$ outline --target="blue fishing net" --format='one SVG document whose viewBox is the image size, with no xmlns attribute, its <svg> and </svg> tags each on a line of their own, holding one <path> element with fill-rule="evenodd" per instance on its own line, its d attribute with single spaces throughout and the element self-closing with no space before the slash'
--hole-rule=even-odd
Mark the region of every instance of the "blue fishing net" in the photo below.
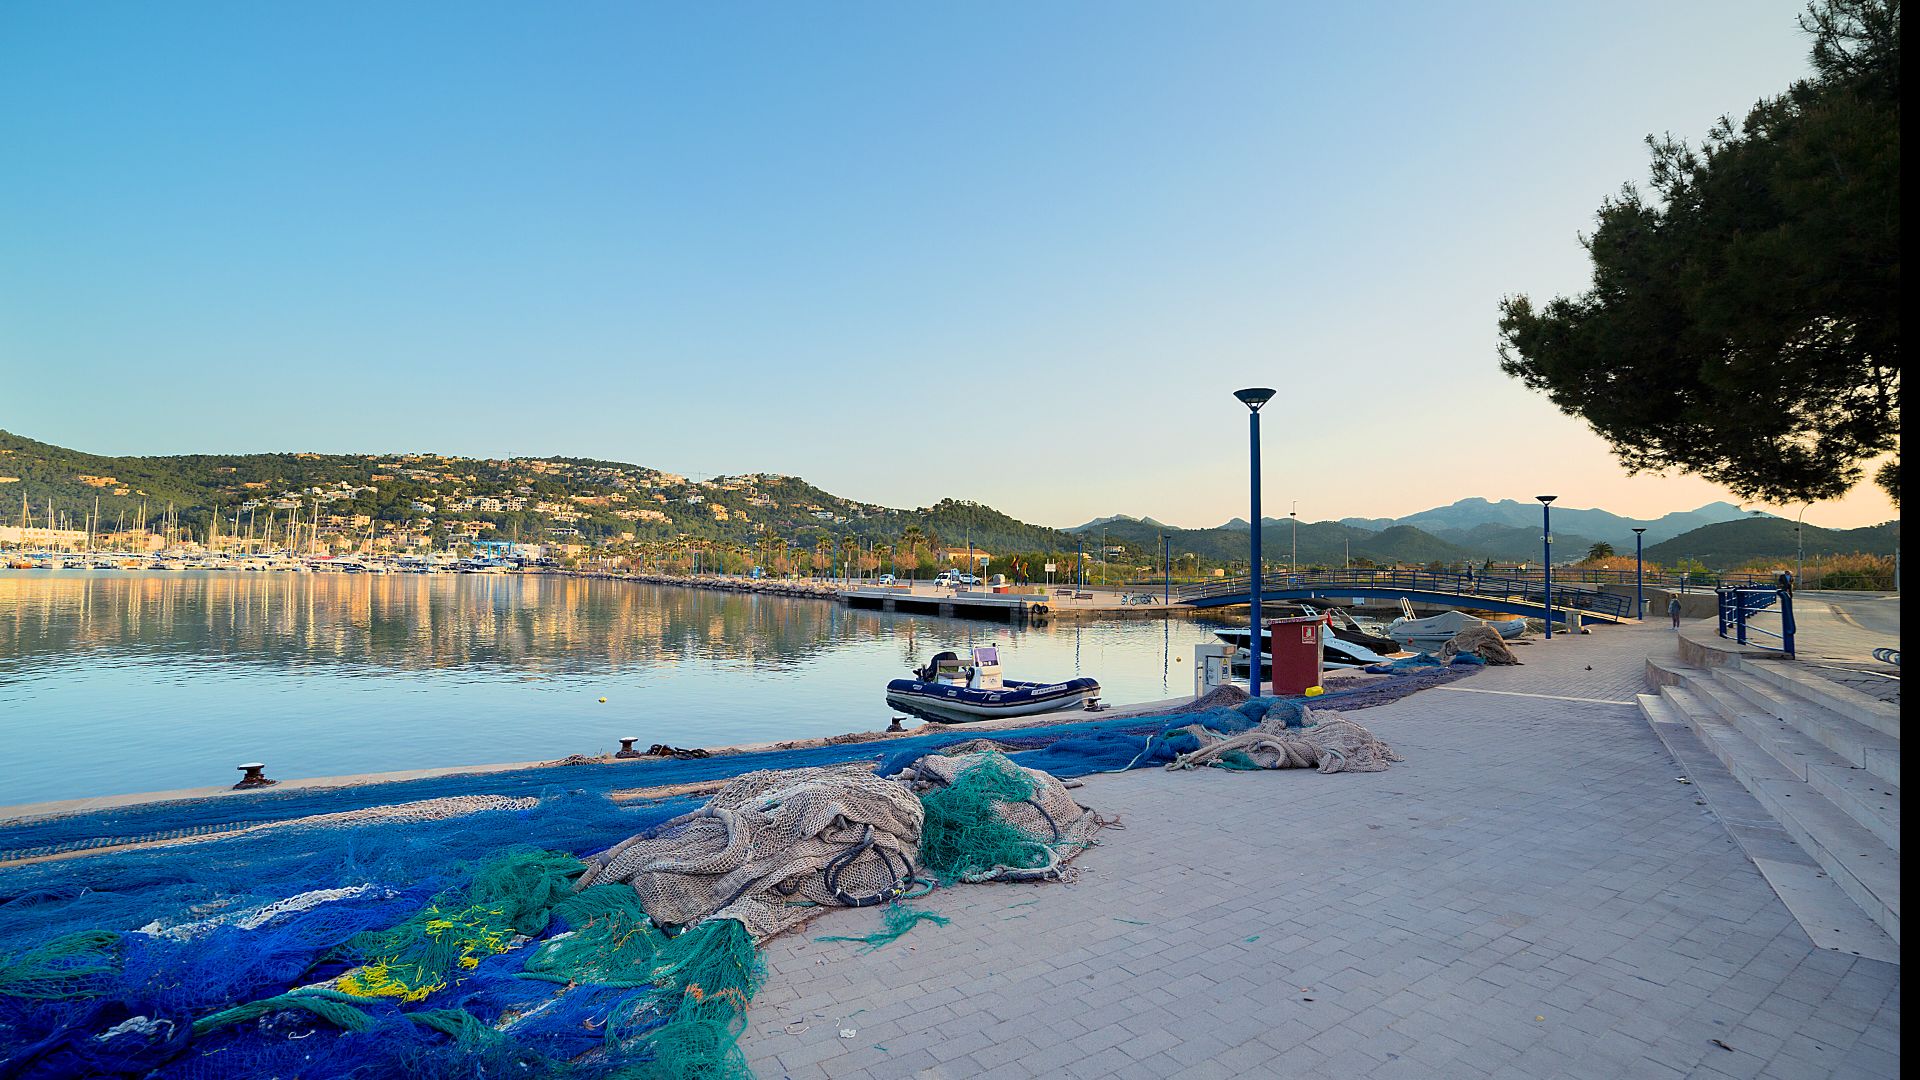
<svg viewBox="0 0 1920 1080">
<path fill-rule="evenodd" d="M 920 757 L 982 733 L 942 727 L 901 739 L 629 764 L 580 765 L 140 806 L 0 826 L 0 857 L 77 852 L 101 845 L 202 836 L 212 838 L 0 867 L 0 1077 L 457 1076 L 745 1075 L 735 1042 L 756 977 L 752 947 L 736 922 L 710 923 L 670 940 L 629 901 L 590 888 L 575 902 L 559 887 L 573 858 L 602 850 L 698 807 L 696 796 L 616 803 L 609 791 L 723 780 L 748 771 L 869 760 L 888 776 Z M 1158 766 L 1199 747 L 1193 725 L 1231 736 L 1277 716 L 1298 727 L 1305 713 L 1300 699 L 1258 698 L 1230 708 L 1149 716 L 1082 719 L 989 733 L 1017 763 L 1063 777 Z M 328 825 L 304 817 L 452 796 L 506 795 L 532 803 L 433 819 Z M 1312 699 L 1316 711 L 1367 707 L 1459 674 L 1428 660 L 1383 680 Z M 359 992 L 329 996 L 307 989 L 327 981 Z M 497 909 L 504 879 L 520 907 Z"/>
</svg>

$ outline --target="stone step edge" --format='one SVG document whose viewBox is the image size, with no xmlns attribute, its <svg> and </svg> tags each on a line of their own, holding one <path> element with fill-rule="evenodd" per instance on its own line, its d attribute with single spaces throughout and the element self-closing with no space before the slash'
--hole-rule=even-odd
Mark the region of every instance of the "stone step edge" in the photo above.
<svg viewBox="0 0 1920 1080">
<path fill-rule="evenodd" d="M 1714 681 L 1723 685 L 1758 712 L 1790 727 L 1857 768 L 1868 770 L 1897 787 L 1897 776 L 1887 776 L 1878 771 L 1883 762 L 1898 760 L 1899 740 L 1813 702 L 1786 693 L 1769 682 L 1750 673 L 1721 668 L 1713 674 Z"/>
<path fill-rule="evenodd" d="M 1817 805 L 1827 800 L 1804 780 L 1788 774 L 1784 765 L 1686 687 L 1666 687 L 1662 693 L 1704 744 L 1762 807 L 1859 907 L 1897 942 L 1899 937 L 1897 868 L 1890 877 L 1867 866 L 1856 872 L 1854 860 L 1842 858 L 1840 853 L 1866 852 L 1869 860 L 1884 852 L 1884 858 L 1897 866 L 1898 857 L 1865 828 L 1847 817 L 1844 810 L 1827 802 L 1831 815 L 1819 814 Z M 1794 798 L 1804 800 L 1796 808 Z"/>
<path fill-rule="evenodd" d="M 1762 678 L 1791 695 L 1811 701 L 1897 740 L 1900 736 L 1899 711 L 1894 707 L 1823 677 L 1814 670 L 1788 662 L 1743 657 L 1731 666 Z"/>
<path fill-rule="evenodd" d="M 1713 707 L 1719 715 L 1790 772 L 1795 780 L 1805 782 L 1897 855 L 1900 851 L 1898 809 L 1900 795 L 1897 783 L 1809 735 L 1805 729 L 1762 709 L 1730 683 L 1727 669 L 1716 669 L 1710 681 L 1686 687 Z M 1890 813 L 1881 807 L 1887 801 L 1894 805 Z"/>
<path fill-rule="evenodd" d="M 1687 684 L 1685 688 L 1718 718 L 1728 724 L 1779 764 L 1792 779 L 1805 783 L 1808 768 L 1815 765 L 1852 766 L 1851 762 L 1787 724 L 1761 713 L 1736 696 L 1716 679 Z"/>
<path fill-rule="evenodd" d="M 1865 775 L 1859 770 L 1835 770 L 1824 767 L 1815 767 L 1809 771 L 1808 783 L 1830 801 L 1871 832 L 1897 855 L 1900 851 L 1899 793 L 1897 788 L 1875 784 L 1879 778 Z M 1885 802 L 1893 803 L 1890 809 L 1883 806 Z"/>
<path fill-rule="evenodd" d="M 1758 795 L 1761 802 L 1843 890 L 1897 942 L 1900 938 L 1900 903 L 1899 856 L 1849 818 L 1839 823 L 1819 820 L 1829 814 L 1844 816 L 1844 811 L 1832 805 L 1805 783 L 1787 791 L 1778 790 L 1785 782 L 1765 781 Z"/>
<path fill-rule="evenodd" d="M 1704 803 L 1817 947 L 1895 964 L 1900 962 L 1899 947 L 1804 851 L 1717 759 L 1667 701 L 1657 693 L 1636 695 L 1641 714 Z"/>
</svg>

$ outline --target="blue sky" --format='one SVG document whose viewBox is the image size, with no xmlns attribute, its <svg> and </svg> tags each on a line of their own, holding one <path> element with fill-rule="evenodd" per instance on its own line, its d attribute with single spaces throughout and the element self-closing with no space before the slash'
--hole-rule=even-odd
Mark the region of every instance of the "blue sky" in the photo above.
<svg viewBox="0 0 1920 1080">
<path fill-rule="evenodd" d="M 1054 525 L 1120 511 L 1205 526 L 1244 512 L 1244 414 L 1229 392 L 1252 383 L 1281 389 L 1266 415 L 1266 508 L 1310 518 L 1399 515 L 1468 495 L 1524 498 L 1552 488 L 1569 504 L 1651 515 L 1725 496 L 1693 478 L 1627 478 L 1595 436 L 1498 372 L 1494 350 L 1498 298 L 1581 289 L 1587 265 L 1576 241 L 1604 195 L 1645 174 L 1643 135 L 1670 130 L 1690 137 L 1805 72 L 1798 0 L 1671 4 L 444 4 L 66 4 L 21 0 L 0 13 L 0 428 L 111 453 L 305 449 L 604 456 L 698 475 L 765 470 L 797 473 L 840 494 L 902 506 L 966 496 Z M 1852 526 L 1893 516 L 1883 497 L 1868 489 L 1807 517 Z"/>
</svg>

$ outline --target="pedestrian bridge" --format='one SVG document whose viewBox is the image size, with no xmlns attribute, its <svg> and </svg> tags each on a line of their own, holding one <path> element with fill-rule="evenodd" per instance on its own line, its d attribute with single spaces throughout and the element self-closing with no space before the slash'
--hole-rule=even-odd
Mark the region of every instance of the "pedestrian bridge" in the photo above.
<svg viewBox="0 0 1920 1080">
<path fill-rule="evenodd" d="M 1348 598 L 1404 599 L 1415 604 L 1494 611 L 1566 623 L 1569 613 L 1576 612 L 1586 621 L 1622 622 L 1634 618 L 1634 598 L 1603 592 L 1591 582 L 1554 580 L 1551 612 L 1546 606 L 1546 587 L 1543 575 L 1507 572 L 1497 574 L 1457 571 L 1339 569 L 1262 574 L 1261 602 Z M 1173 591 L 1174 601 L 1199 609 L 1251 603 L 1250 578 L 1243 577 L 1182 586 Z"/>
</svg>

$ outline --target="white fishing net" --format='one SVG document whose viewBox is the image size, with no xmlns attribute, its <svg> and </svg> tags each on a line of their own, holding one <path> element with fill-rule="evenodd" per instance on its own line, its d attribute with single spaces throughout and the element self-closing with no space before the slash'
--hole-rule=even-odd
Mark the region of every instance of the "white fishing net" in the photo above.
<svg viewBox="0 0 1920 1080">
<path fill-rule="evenodd" d="M 1495 629 L 1483 623 L 1477 623 L 1462 629 L 1442 645 L 1437 657 L 1444 663 L 1450 663 L 1457 654 L 1470 653 L 1479 657 L 1490 665 L 1498 666 L 1517 665 L 1521 663 Z"/>
<path fill-rule="evenodd" d="M 687 925 L 712 917 L 739 919 L 758 941 L 800 924 L 825 906 L 865 906 L 887 902 L 905 893 L 915 877 L 923 817 L 919 800 L 903 785 L 874 775 L 866 762 L 838 766 L 752 772 L 732 780 L 703 807 L 587 860 L 589 867 L 576 888 L 619 881 L 633 886 L 647 914 L 663 926 Z"/>
<path fill-rule="evenodd" d="M 1405 760 L 1360 724 L 1305 710 L 1304 727 L 1288 728 L 1282 718 L 1269 718 L 1256 728 L 1236 735 L 1226 736 L 1197 725 L 1182 729 L 1200 740 L 1202 748 L 1179 756 L 1165 767 L 1173 771 L 1208 766 L 1267 769 L 1314 768 L 1323 773 L 1385 771 L 1391 763 Z"/>
</svg>

